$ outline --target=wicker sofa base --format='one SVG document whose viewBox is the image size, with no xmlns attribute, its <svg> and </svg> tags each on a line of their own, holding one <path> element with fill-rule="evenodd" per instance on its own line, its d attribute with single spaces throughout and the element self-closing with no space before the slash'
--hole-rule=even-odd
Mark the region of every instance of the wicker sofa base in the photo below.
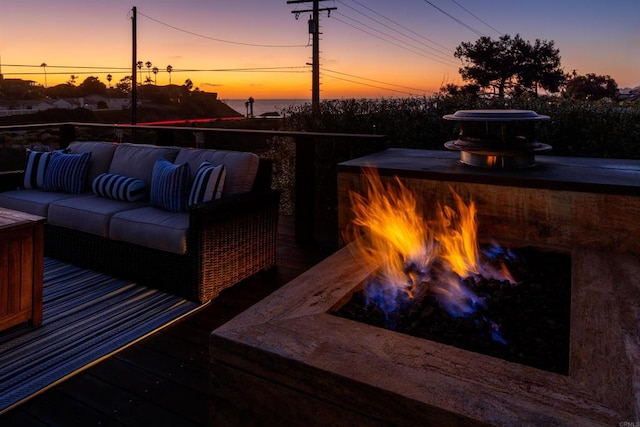
<svg viewBox="0 0 640 427">
<path fill-rule="evenodd" d="M 248 215 L 235 216 L 227 215 L 223 218 L 212 218 L 204 216 L 204 223 L 198 224 L 196 232 L 190 233 L 187 254 L 180 255 L 124 242 L 111 240 L 92 234 L 47 224 L 45 228 L 45 255 L 84 267 L 167 291 L 196 302 L 205 302 L 214 298 L 223 290 L 257 273 L 275 267 L 279 193 L 261 208 L 256 208 Z"/>
</svg>

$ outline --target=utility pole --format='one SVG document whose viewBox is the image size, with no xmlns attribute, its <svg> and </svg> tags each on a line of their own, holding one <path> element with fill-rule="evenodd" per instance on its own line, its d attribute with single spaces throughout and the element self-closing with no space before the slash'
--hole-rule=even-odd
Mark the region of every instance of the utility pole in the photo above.
<svg viewBox="0 0 640 427">
<path fill-rule="evenodd" d="M 335 7 L 319 8 L 319 2 L 324 0 L 288 0 L 286 4 L 313 3 L 313 8 L 311 9 L 291 11 L 295 14 L 296 18 L 297 19 L 301 13 L 311 12 L 313 17 L 308 21 L 309 25 L 309 33 L 312 34 L 312 110 L 314 114 L 319 113 L 320 89 L 320 52 L 319 43 L 320 27 L 319 22 L 320 12 L 326 11 L 330 17 L 330 11 L 338 9 Z"/>
<path fill-rule="evenodd" d="M 132 66 L 131 85 L 132 83 L 131 92 L 131 125 L 135 125 L 137 122 L 137 81 L 136 77 L 137 57 L 137 8 L 134 6 L 132 10 Z"/>
</svg>

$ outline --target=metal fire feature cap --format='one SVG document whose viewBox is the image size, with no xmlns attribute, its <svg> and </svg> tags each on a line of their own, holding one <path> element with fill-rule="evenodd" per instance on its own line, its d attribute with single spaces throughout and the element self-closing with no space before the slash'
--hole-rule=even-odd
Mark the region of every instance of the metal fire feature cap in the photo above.
<svg viewBox="0 0 640 427">
<path fill-rule="evenodd" d="M 549 120 L 549 116 L 539 115 L 535 112 L 530 110 L 506 110 L 459 110 L 453 114 L 442 116 L 446 120 L 457 121 L 459 129 L 458 140 L 445 142 L 445 147 L 452 150 L 461 151 L 461 163 L 488 168 L 507 169 L 524 168 L 534 166 L 535 162 L 534 152 L 550 150 L 551 146 L 535 141 L 535 122 Z"/>
<path fill-rule="evenodd" d="M 496 109 L 492 110 L 459 110 L 452 114 L 443 116 L 444 120 L 463 121 L 501 121 L 505 122 L 510 121 L 535 121 L 550 120 L 549 116 L 537 114 L 535 111 L 529 110 L 503 110 Z"/>
</svg>

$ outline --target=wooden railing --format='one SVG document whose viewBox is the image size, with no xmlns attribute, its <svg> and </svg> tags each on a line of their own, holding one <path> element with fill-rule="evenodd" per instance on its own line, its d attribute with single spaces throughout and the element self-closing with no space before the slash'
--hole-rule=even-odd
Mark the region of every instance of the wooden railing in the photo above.
<svg viewBox="0 0 640 427">
<path fill-rule="evenodd" d="M 124 125 L 74 122 L 0 126 L 0 133 L 50 130 L 58 135 L 60 147 L 65 147 L 71 142 L 77 140 L 112 140 L 116 142 L 148 143 L 167 146 L 171 145 L 249 151 L 264 155 L 269 145 L 285 144 L 281 141 L 293 141 L 295 148 L 295 168 L 293 188 L 282 190 L 291 192 L 294 205 L 295 234 L 297 243 L 303 245 L 317 244 L 337 248 L 337 163 L 382 150 L 385 146 L 386 137 L 382 135 L 287 131 L 235 129 L 182 126 Z"/>
</svg>

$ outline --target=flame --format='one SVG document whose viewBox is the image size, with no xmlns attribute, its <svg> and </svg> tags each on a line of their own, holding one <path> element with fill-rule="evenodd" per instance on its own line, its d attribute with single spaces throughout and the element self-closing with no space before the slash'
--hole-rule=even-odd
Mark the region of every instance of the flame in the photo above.
<svg viewBox="0 0 640 427">
<path fill-rule="evenodd" d="M 424 213 L 419 208 L 414 194 L 396 177 L 385 186 L 374 168 L 363 169 L 366 184 L 364 194 L 353 192 L 349 194 L 354 217 L 350 236 L 344 236 L 353 242 L 351 247 L 356 257 L 376 269 L 376 277 L 371 280 L 365 289 L 367 299 L 374 302 L 389 318 L 390 313 L 399 309 L 405 301 L 431 292 L 448 312 L 455 316 L 462 316 L 472 312 L 485 303 L 464 284 L 464 278 L 482 274 L 488 268 L 480 265 L 480 253 L 477 240 L 476 206 L 472 201 L 467 203 L 451 189 L 456 207 L 436 205 L 435 220 L 426 220 Z M 499 275 L 498 270 L 492 269 L 491 275 Z"/>
</svg>

